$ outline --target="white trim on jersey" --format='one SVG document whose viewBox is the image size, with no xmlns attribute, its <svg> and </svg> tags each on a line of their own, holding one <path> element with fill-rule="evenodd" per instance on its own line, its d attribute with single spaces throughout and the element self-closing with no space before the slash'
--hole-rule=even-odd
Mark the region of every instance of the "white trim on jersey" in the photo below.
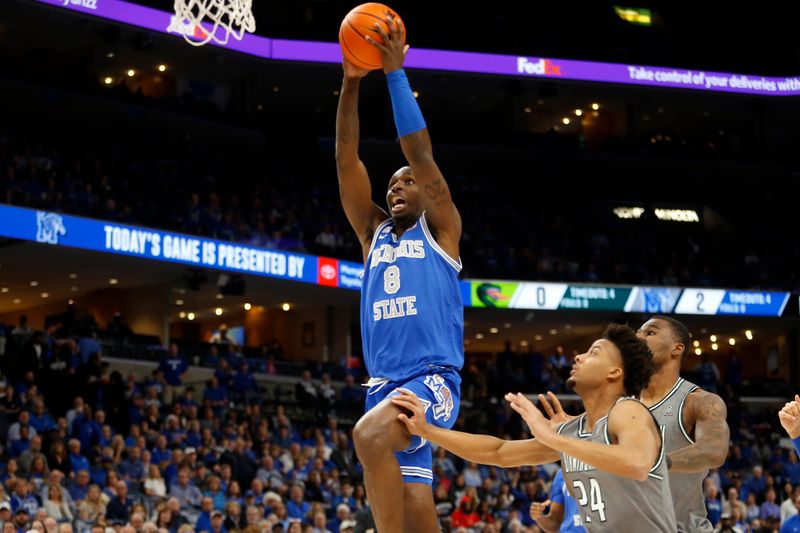
<svg viewBox="0 0 800 533">
<path fill-rule="evenodd" d="M 661 441 L 659 453 L 659 457 L 656 463 L 650 471 L 649 475 L 654 475 L 653 472 L 657 470 L 663 461 L 665 456 L 665 443 L 664 445 L 665 437 L 665 427 L 659 425 L 653 416 L 653 420 L 660 435 Z"/>
<path fill-rule="evenodd" d="M 420 218 L 421 223 L 421 227 L 426 238 L 433 249 L 441 256 L 458 272 L 461 272 L 462 267 L 461 259 L 455 260 L 448 255 L 438 244 L 433 237 L 428 226 L 424 211 Z"/>
<path fill-rule="evenodd" d="M 676 382 L 672 389 L 658 402 L 652 406 L 648 408 L 651 412 L 659 407 L 669 399 L 678 389 L 684 381 L 684 378 L 679 378 Z"/>
<path fill-rule="evenodd" d="M 586 433 L 584 430 L 584 423 L 586 416 L 586 412 L 579 418 L 578 436 L 579 438 L 590 437 L 592 434 L 592 432 Z M 595 426 L 601 422 L 609 416 L 607 414 L 599 419 L 595 422 Z"/>
<path fill-rule="evenodd" d="M 678 413 L 678 419 L 679 427 L 683 435 L 690 444 L 695 444 L 695 442 L 689 435 L 684 426 L 683 421 L 683 412 L 685 401 L 689 394 L 690 394 L 701 387 L 696 386 L 690 390 L 682 400 L 679 406 Z"/>
</svg>

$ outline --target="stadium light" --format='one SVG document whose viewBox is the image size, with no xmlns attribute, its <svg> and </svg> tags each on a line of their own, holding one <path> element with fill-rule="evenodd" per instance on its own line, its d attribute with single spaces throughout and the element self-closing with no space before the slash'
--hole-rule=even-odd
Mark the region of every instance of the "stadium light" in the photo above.
<svg viewBox="0 0 800 533">
<path fill-rule="evenodd" d="M 718 344 L 716 343 L 711 344 L 712 350 L 717 351 L 718 349 Z"/>
<path fill-rule="evenodd" d="M 480 340 L 484 338 L 484 335 L 481 333 L 476 333 L 475 336 L 476 339 Z"/>
<path fill-rule="evenodd" d="M 600 108 L 599 104 L 597 103 L 592 103 L 592 105 L 591 106 L 594 111 L 598 111 Z"/>
<path fill-rule="evenodd" d="M 583 111 L 581 109 L 577 109 L 574 111 L 575 115 L 579 117 L 583 115 Z"/>
<path fill-rule="evenodd" d="M 109 76 L 108 76 L 104 78 L 104 81 L 105 85 L 111 85 L 113 82 L 113 78 L 112 78 Z"/>
<path fill-rule="evenodd" d="M 134 69 L 131 69 L 127 70 L 127 76 L 129 77 L 133 77 L 136 75 L 136 71 Z"/>
<path fill-rule="evenodd" d="M 186 312 L 182 311 L 179 314 L 179 318 L 184 319 L 186 316 Z"/>
<path fill-rule="evenodd" d="M 219 307 L 215 309 L 215 313 L 217 316 L 221 316 L 223 313 L 223 312 L 222 308 L 219 308 Z"/>
<path fill-rule="evenodd" d="M 736 340 L 734 338 L 730 338 L 729 340 L 729 344 L 732 346 L 734 346 L 736 344 Z"/>
<path fill-rule="evenodd" d="M 252 307 L 250 303 L 245 303 L 243 307 L 247 311 L 251 310 Z"/>
<path fill-rule="evenodd" d="M 696 339 L 693 343 L 693 346 L 696 348 L 698 348 L 700 345 L 699 341 L 697 340 Z"/>
<path fill-rule="evenodd" d="M 167 70 L 167 66 L 164 64 L 159 64 L 157 68 L 159 72 L 164 72 Z"/>
<path fill-rule="evenodd" d="M 500 330 L 496 327 L 491 327 L 489 331 L 493 334 L 497 334 L 499 331 Z"/>
<path fill-rule="evenodd" d="M 699 356 L 702 354 L 702 350 L 700 348 L 696 348 L 695 350 L 695 354 Z"/>
<path fill-rule="evenodd" d="M 570 123 L 570 119 L 566 117 L 562 118 L 562 123 L 565 125 L 569 125 Z"/>
<path fill-rule="evenodd" d="M 751 330 L 746 330 L 745 333 L 746 338 L 749 340 L 753 340 L 753 334 Z"/>
<path fill-rule="evenodd" d="M 189 312 L 187 316 L 188 320 L 193 321 L 195 318 L 195 314 L 193 312 Z"/>
<path fill-rule="evenodd" d="M 710 337 L 710 341 L 713 343 L 717 342 L 717 336 L 715 335 L 711 335 Z"/>
<path fill-rule="evenodd" d="M 282 306 L 282 310 L 284 311 L 288 311 L 291 309 L 291 305 L 288 303 L 283 303 Z"/>
<path fill-rule="evenodd" d="M 1 288 L 0 289 L 0 293 L 7 293 L 9 292 L 9 288 L 7 287 L 3 287 Z"/>
</svg>

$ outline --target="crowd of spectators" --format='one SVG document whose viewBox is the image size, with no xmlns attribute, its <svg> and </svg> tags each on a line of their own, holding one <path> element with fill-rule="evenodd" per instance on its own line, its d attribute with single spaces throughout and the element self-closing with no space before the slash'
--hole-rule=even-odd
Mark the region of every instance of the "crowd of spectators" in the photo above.
<svg viewBox="0 0 800 533">
<path fill-rule="evenodd" d="M 172 230 L 271 248 L 305 252 L 360 261 L 361 252 L 338 203 L 337 183 L 328 153 L 318 145 L 273 145 L 274 152 L 240 154 L 222 144 L 204 147 L 196 140 L 165 137 L 155 140 L 127 131 L 105 140 L 92 136 L 90 150 L 79 138 L 7 131 L 0 133 L 0 202 Z M 660 223 L 621 221 L 611 216 L 612 196 L 605 203 L 587 195 L 581 202 L 543 202 L 538 196 L 563 194 L 552 188 L 552 169 L 526 183 L 511 175 L 492 184 L 454 163 L 448 181 L 465 223 L 461 249 L 467 277 L 607 283 L 797 289 L 800 285 L 792 265 L 800 258 L 800 241 L 779 231 L 759 231 L 765 224 L 781 227 L 781 197 L 765 193 L 757 207 L 735 208 L 736 190 L 726 191 L 725 203 L 737 219 L 725 222 L 736 230 L 716 234 L 702 225 L 678 226 Z"/>
<path fill-rule="evenodd" d="M 293 397 L 280 401 L 271 398 L 233 346 L 214 345 L 216 369 L 208 381 L 194 382 L 186 379 L 191 367 L 182 347 L 174 342 L 151 373 L 122 375 L 100 352 L 96 337 L 54 324 L 45 331 L 34 331 L 24 320 L 16 325 L 0 325 L 0 363 L 6 383 L 0 398 L 0 435 L 4 435 L 0 460 L 0 518 L 12 531 L 117 533 L 154 532 L 292 531 L 330 533 L 367 530 L 371 519 L 360 467 L 352 445 L 352 422 L 340 424 L 340 414 L 363 408 L 364 392 L 351 373 L 342 385 L 308 370 L 295 380 Z M 715 525 L 735 524 L 741 531 L 777 531 L 780 522 L 798 511 L 794 503 L 800 493 L 800 464 L 795 453 L 781 447 L 773 409 L 752 411 L 738 401 L 738 390 L 708 361 L 695 368 L 694 378 L 726 398 L 732 435 L 729 459 L 723 467 L 711 472 L 704 485 L 710 516 Z M 434 452 L 434 492 L 437 511 L 445 531 L 494 533 L 540 531 L 527 512 L 531 503 L 546 501 L 556 466 L 506 469 L 470 464 L 439 449 Z M 469 363 L 464 373 L 462 410 L 456 428 L 508 437 L 525 437 L 524 423 L 499 401 L 503 392 L 532 371 L 517 365 L 540 359 L 535 387 L 562 391 L 563 374 L 573 358 L 560 350 L 549 356 L 513 353 L 510 347 L 485 363 Z"/>
</svg>

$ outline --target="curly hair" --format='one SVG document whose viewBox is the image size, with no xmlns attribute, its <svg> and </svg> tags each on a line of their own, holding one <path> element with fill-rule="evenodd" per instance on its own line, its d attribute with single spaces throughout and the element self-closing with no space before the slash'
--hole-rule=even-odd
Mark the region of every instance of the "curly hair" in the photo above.
<svg viewBox="0 0 800 533">
<path fill-rule="evenodd" d="M 645 341 L 637 337 L 636 332 L 628 326 L 615 324 L 609 324 L 602 337 L 614 344 L 620 352 L 623 363 L 623 384 L 626 395 L 638 397 L 642 390 L 647 387 L 654 370 L 653 357 Z"/>
</svg>

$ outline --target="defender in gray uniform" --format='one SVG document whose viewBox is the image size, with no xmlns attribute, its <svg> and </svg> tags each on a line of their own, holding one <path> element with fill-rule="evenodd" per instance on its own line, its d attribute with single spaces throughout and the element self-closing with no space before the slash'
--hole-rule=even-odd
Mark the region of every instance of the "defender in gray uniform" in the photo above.
<svg viewBox="0 0 800 533">
<path fill-rule="evenodd" d="M 676 520 L 673 512 L 664 512 L 664 508 L 672 511 L 672 501 L 666 480 L 668 476 L 662 441 L 660 437 L 657 462 L 653 465 L 644 481 L 616 476 L 561 452 L 563 474 L 572 495 L 581 506 L 581 521 L 588 530 L 613 532 L 632 531 L 676 531 Z M 621 402 L 634 402 L 638 407 L 628 409 L 640 416 L 645 412 L 646 407 L 633 397 L 623 397 L 618 400 L 608 415 L 596 421 L 591 431 L 587 429 L 587 413 L 560 426 L 557 434 L 594 443 L 609 445 L 615 442 L 609 429 L 609 419 L 617 415 L 615 409 L 625 407 Z M 632 517 L 630 507 L 637 507 L 640 516 Z M 656 421 L 652 420 L 652 428 L 657 431 Z"/>
<path fill-rule="evenodd" d="M 646 341 L 653 355 L 655 371 L 647 388 L 641 392 L 641 400 L 649 409 L 662 429 L 669 470 L 670 487 L 678 525 L 678 531 L 682 533 L 711 533 L 714 528 L 708 519 L 702 486 L 709 469 L 721 466 L 725 461 L 729 447 L 729 429 L 726 421 L 727 413 L 724 401 L 717 395 L 703 390 L 696 385 L 680 377 L 681 360 L 690 348 L 690 334 L 685 325 L 674 318 L 655 315 L 640 327 L 638 335 Z"/>
<path fill-rule="evenodd" d="M 709 469 L 719 467 L 724 463 L 729 448 L 729 430 L 726 420 L 726 406 L 719 396 L 704 390 L 680 377 L 681 360 L 690 347 L 690 333 L 684 324 L 672 317 L 654 316 L 642 325 L 638 331 L 638 336 L 646 341 L 653 355 L 655 370 L 649 384 L 641 393 L 641 400 L 654 416 L 663 433 L 667 464 L 670 470 L 669 481 L 679 533 L 711 533 L 714 528 L 707 517 L 702 485 Z M 564 411 L 555 395 L 548 393 L 547 397 L 538 396 L 543 407 L 553 423 L 571 419 Z"/>
<path fill-rule="evenodd" d="M 577 356 L 567 383 L 581 396 L 587 411 L 584 416 L 562 425 L 559 432 L 526 397 L 520 394 L 507 394 L 506 399 L 527 423 L 535 438 L 526 440 L 508 441 L 485 435 L 474 435 L 432 426 L 425 422 L 425 407 L 413 393 L 403 391 L 391 401 L 411 413 L 397 416 L 411 432 L 441 446 L 469 461 L 504 467 L 542 464 L 561 460 L 564 477 L 571 494 L 579 504 L 584 527 L 590 532 L 642 531 L 664 533 L 674 533 L 677 527 L 671 501 L 661 433 L 654 419 L 644 405 L 624 396 L 637 396 L 648 383 L 653 370 L 652 356 L 646 344 L 627 326 L 611 325 L 585 354 Z"/>
</svg>

